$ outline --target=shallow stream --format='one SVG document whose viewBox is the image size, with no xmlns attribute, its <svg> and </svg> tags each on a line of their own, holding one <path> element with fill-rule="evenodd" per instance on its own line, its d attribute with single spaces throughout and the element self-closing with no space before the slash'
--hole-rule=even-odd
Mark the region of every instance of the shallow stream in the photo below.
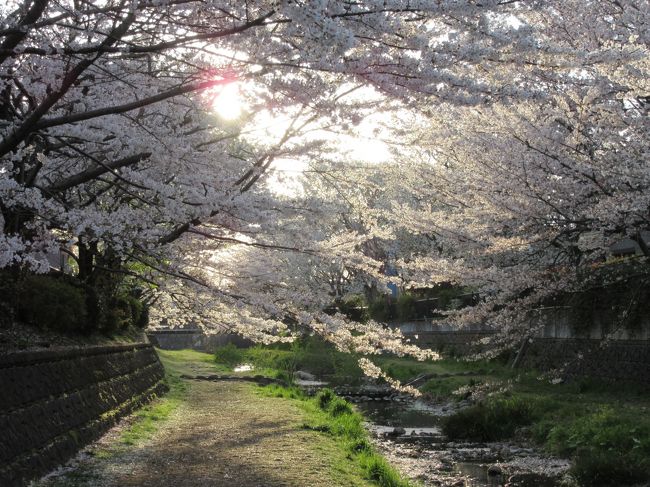
<svg viewBox="0 0 650 487">
<path fill-rule="evenodd" d="M 376 397 L 369 400 L 360 400 L 351 398 L 370 421 L 367 426 L 381 452 L 398 468 L 409 477 L 418 479 L 426 486 L 471 487 L 553 487 L 559 485 L 559 479 L 569 466 L 567 461 L 545 456 L 531 448 L 508 443 L 478 443 L 449 441 L 442 433 L 440 427 L 441 418 L 464 406 L 453 403 L 441 405 L 432 405 L 420 400 L 382 400 Z"/>
<path fill-rule="evenodd" d="M 406 476 L 418 480 L 426 487 L 558 487 L 571 464 L 566 460 L 547 456 L 527 445 L 504 442 L 455 442 L 446 438 L 441 429 L 441 418 L 470 405 L 467 401 L 434 404 L 397 393 L 383 386 L 366 385 L 359 387 L 341 386 L 333 388 L 336 393 L 354 403 L 369 421 L 366 425 L 376 446 L 385 457 Z M 324 382 L 303 379 L 295 382 L 311 394 L 328 384 Z"/>
</svg>

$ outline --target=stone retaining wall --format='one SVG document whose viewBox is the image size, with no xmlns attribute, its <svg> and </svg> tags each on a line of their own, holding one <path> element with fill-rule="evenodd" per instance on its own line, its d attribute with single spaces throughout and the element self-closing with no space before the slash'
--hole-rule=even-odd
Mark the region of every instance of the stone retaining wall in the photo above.
<svg viewBox="0 0 650 487">
<path fill-rule="evenodd" d="M 104 346 L 53 351 L 21 352 L 0 356 L 0 485 L 4 487 L 22 486 L 72 457 L 80 448 L 100 437 L 118 419 L 167 390 L 163 381 L 164 370 L 152 346 L 147 343 L 118 346 Z"/>
<path fill-rule="evenodd" d="M 612 340 L 605 342 L 601 340 L 572 338 L 563 339 L 559 338 L 535 338 L 521 349 L 522 356 L 517 365 L 523 367 L 529 367 L 545 370 L 561 368 L 564 376 L 569 378 L 582 377 L 591 377 L 608 381 L 635 383 L 650 387 L 650 342 L 643 340 Z"/>
</svg>

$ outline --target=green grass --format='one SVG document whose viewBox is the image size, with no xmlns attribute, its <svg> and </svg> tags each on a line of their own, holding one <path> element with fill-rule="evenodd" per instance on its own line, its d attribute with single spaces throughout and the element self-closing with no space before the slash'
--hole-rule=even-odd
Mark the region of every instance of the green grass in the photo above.
<svg viewBox="0 0 650 487">
<path fill-rule="evenodd" d="M 385 459 L 371 452 L 364 451 L 359 454 L 358 460 L 362 468 L 366 473 L 368 479 L 384 487 L 399 487 L 408 485 L 410 484 L 403 480 L 386 461 Z"/>
<path fill-rule="evenodd" d="M 193 369 L 188 367 L 192 364 L 199 363 L 209 366 L 209 370 L 228 371 L 230 368 L 215 366 L 215 362 L 214 357 L 210 354 L 187 349 L 183 350 L 166 350 L 156 349 L 157 352 L 167 372 L 172 375 L 191 374 Z"/>
<path fill-rule="evenodd" d="M 294 386 L 286 387 L 280 386 L 275 384 L 271 384 L 261 389 L 263 394 L 269 397 L 281 398 L 288 399 L 304 399 L 305 397 L 303 391 L 299 388 Z"/>
<path fill-rule="evenodd" d="M 165 421 L 174 410 L 183 402 L 188 390 L 188 383 L 180 379 L 180 375 L 189 371 L 187 364 L 192 361 L 201 362 L 208 364 L 212 364 L 211 357 L 207 354 L 189 350 L 173 351 L 156 350 L 165 368 L 165 379 L 170 391 L 164 396 L 138 410 L 134 415 L 134 422 L 121 433 L 119 440 L 122 445 L 133 445 L 148 439 L 158 430 L 161 422 Z"/>
<path fill-rule="evenodd" d="M 247 348 L 238 348 L 231 344 L 227 345 L 216 350 L 214 357 L 216 363 L 231 370 L 236 364 L 247 363 L 254 365 L 256 373 L 290 380 L 296 370 L 306 370 L 333 383 L 354 383 L 361 380 L 363 374 L 357 363 L 359 357 L 355 355 L 339 352 L 330 344 L 317 337 L 307 337 L 292 344 L 280 344 L 269 346 L 255 346 Z"/>
<path fill-rule="evenodd" d="M 126 430 L 122 434 L 119 441 L 129 446 L 135 444 L 151 437 L 158 429 L 158 423 L 165 420 L 178 406 L 181 403 L 182 399 L 178 397 L 167 397 L 164 399 L 156 402 L 155 404 L 146 406 L 139 410 L 135 414 L 136 421 Z M 170 394 L 177 396 L 179 392 L 170 390 Z"/>
<path fill-rule="evenodd" d="M 531 370 L 512 370 L 501 361 L 477 362 L 448 359 L 432 362 L 419 362 L 409 359 L 387 357 L 376 360 L 390 375 L 403 381 L 423 373 L 436 375 L 419 388 L 422 392 L 439 399 L 464 399 L 464 395 L 453 394 L 464 386 L 481 386 L 489 383 L 505 385 L 505 391 L 492 395 L 480 402 L 445 419 L 443 425 L 446 434 L 454 438 L 487 441 L 510 438 L 517 435 L 531 439 L 549 453 L 571 458 L 573 462 L 572 473 L 583 486 L 623 485 L 650 480 L 650 397 L 645 389 L 626 384 L 613 384 L 590 379 L 583 379 L 557 385 L 539 379 L 539 373 Z"/>
<path fill-rule="evenodd" d="M 169 393 L 138 410 L 133 416 L 134 420 L 120 435 L 119 442 L 123 445 L 135 445 L 150 438 L 159 428 L 162 422 L 166 420 L 184 401 L 188 390 L 188 383 L 180 378 L 181 374 L 195 375 L 197 371 L 196 364 L 200 364 L 203 370 L 211 372 L 224 372 L 229 370 L 225 367 L 220 367 L 214 363 L 213 357 L 209 354 L 188 350 L 169 351 L 156 349 L 165 369 L 165 380 L 169 388 Z M 100 455 L 109 456 L 111 452 L 100 452 Z"/>
<path fill-rule="evenodd" d="M 142 411 L 142 416 L 137 423 L 142 425 L 123 437 L 125 442 L 133 438 L 136 442 L 147 437 L 156 430 L 156 422 L 167 416 L 176 406 L 176 395 L 180 401 L 185 393 L 186 384 L 177 377 L 182 374 L 195 375 L 192 364 L 200 363 L 222 372 L 231 371 L 234 366 L 241 363 L 254 363 L 256 375 L 281 376 L 302 368 L 314 373 L 336 371 L 337 364 L 343 364 L 341 378 L 351 373 L 360 378 L 360 371 L 356 365 L 356 359 L 325 346 L 325 359 L 319 355 L 323 351 L 322 342 L 308 340 L 306 345 L 287 347 L 252 347 L 248 349 L 239 349 L 233 346 L 222 347 L 213 356 L 189 350 L 173 351 L 158 351 L 167 371 L 171 391 L 167 399 L 163 400 L 161 405 L 152 407 L 151 411 Z M 258 388 L 259 393 L 265 396 L 296 402 L 304 413 L 305 420 L 302 427 L 328 436 L 342 455 L 332 455 L 340 458 L 334 462 L 332 474 L 343 482 L 352 482 L 356 475 L 381 487 L 413 487 L 412 483 L 402 478 L 396 470 L 392 468 L 384 458 L 373 450 L 363 423 L 364 417 L 354 410 L 351 404 L 335 395 L 331 390 L 322 391 L 316 398 L 307 397 L 299 387 L 285 387 L 272 384 Z M 169 412 L 163 404 L 169 404 Z M 350 473 L 351 463 L 354 471 Z"/>
<path fill-rule="evenodd" d="M 246 415 L 252 412 L 255 417 L 260 409 L 270 413 L 264 417 L 281 418 L 284 449 L 281 454 L 283 464 L 294 461 L 298 452 L 305 451 L 305 461 L 291 467 L 286 476 L 288 484 L 297 485 L 296 479 L 315 478 L 326 481 L 330 485 L 344 485 L 352 487 L 368 487 L 372 485 L 403 487 L 407 486 L 382 458 L 373 453 L 362 424 L 363 418 L 351 409 L 350 405 L 332 395 L 331 401 L 323 401 L 324 408 L 320 407 L 315 399 L 306 397 L 299 388 L 276 386 L 258 387 L 252 384 L 243 384 L 224 397 L 224 391 L 215 391 L 214 401 L 241 401 L 251 406 L 242 408 L 242 424 L 246 424 Z M 110 477 L 112 467 L 128 459 L 135 445 L 140 444 L 139 449 L 148 447 L 140 443 L 154 436 L 166 420 L 173 421 L 179 418 L 170 418 L 174 411 L 193 397 L 189 392 L 197 384 L 180 378 L 181 374 L 194 375 L 206 375 L 217 370 L 228 370 L 215 364 L 211 355 L 186 350 L 176 351 L 158 351 L 166 370 L 166 379 L 170 386 L 170 393 L 138 412 L 132 424 L 110 445 L 94 452 L 94 461 L 82 465 L 74 471 L 42 484 L 53 487 L 87 487 L 100 484 Z M 215 457 L 227 463 L 230 453 L 226 450 L 215 451 Z M 267 445 L 273 446 L 273 440 L 266 438 Z M 199 386 L 209 390 L 211 383 Z M 256 392 L 269 398 L 255 397 Z M 285 479 L 284 474 L 278 473 L 278 479 Z M 274 467 L 272 458 L 266 465 Z M 275 452 L 274 457 L 281 453 Z"/>
<path fill-rule="evenodd" d="M 508 391 L 490 397 L 445 419 L 442 430 L 451 437 L 484 441 L 509 438 L 518 433 L 532 440 L 549 453 L 572 459 L 571 472 L 580 485 L 591 486 L 629 485 L 650 480 L 650 398 L 643 390 L 633 386 L 612 384 L 589 380 L 580 380 L 565 384 L 555 385 L 535 378 L 535 374 L 527 373 L 520 376 Z"/>
<path fill-rule="evenodd" d="M 516 379 L 522 373 L 518 371 L 513 371 L 504 363 L 498 360 L 469 362 L 453 358 L 446 358 L 439 360 L 416 361 L 415 359 L 383 356 L 373 360 L 392 377 L 405 383 L 421 374 L 434 375 L 418 388 L 427 398 L 433 400 L 459 400 L 464 399 L 463 395 L 453 394 L 461 388 L 479 386 L 484 384 L 506 382 Z"/>
<path fill-rule="evenodd" d="M 325 434 L 331 437 L 341 449 L 345 451 L 348 459 L 354 461 L 363 477 L 381 487 L 409 487 L 415 485 L 402 477 L 382 456 L 375 452 L 368 438 L 368 434 L 363 425 L 364 420 L 363 416 L 354 410 L 351 404 L 335 395 L 331 390 L 327 389 L 321 391 L 314 397 L 305 396 L 300 389 L 293 387 L 283 387 L 274 385 L 259 388 L 260 393 L 264 395 L 298 401 L 306 416 L 303 428 Z"/>
<path fill-rule="evenodd" d="M 165 368 L 165 380 L 169 388 L 169 392 L 163 396 L 156 399 L 133 414 L 131 422 L 120 434 L 116 443 L 96 450 L 93 455 L 97 459 L 109 460 L 119 455 L 127 449 L 151 438 L 159 429 L 162 424 L 184 401 L 188 391 L 188 383 L 180 378 L 181 374 L 192 374 L 191 364 L 199 363 L 211 368 L 215 368 L 211 355 L 190 350 L 172 351 L 156 350 Z M 68 473 L 63 477 L 54 479 L 48 486 L 55 487 L 62 487 L 95 485 L 98 477 L 96 472 L 86 466 L 82 466 L 78 470 Z"/>
<path fill-rule="evenodd" d="M 222 366 L 230 369 L 239 363 L 249 363 L 255 366 L 256 373 L 272 376 L 290 377 L 297 370 L 305 370 L 334 384 L 353 385 L 362 382 L 364 375 L 358 364 L 359 355 L 337 351 L 332 345 L 317 337 L 307 337 L 292 344 L 281 344 L 269 346 L 255 346 L 248 348 L 238 348 L 233 345 L 221 346 L 215 353 L 215 362 Z M 435 396 L 445 396 L 462 386 L 473 385 L 497 377 L 504 380 L 518 375 L 501 362 L 467 362 L 450 358 L 437 361 L 430 360 L 424 361 L 388 355 L 370 357 L 392 377 L 405 382 L 421 374 L 435 374 L 440 377 L 433 378 L 420 390 Z M 458 375 L 468 373 L 472 372 L 472 376 Z"/>
</svg>

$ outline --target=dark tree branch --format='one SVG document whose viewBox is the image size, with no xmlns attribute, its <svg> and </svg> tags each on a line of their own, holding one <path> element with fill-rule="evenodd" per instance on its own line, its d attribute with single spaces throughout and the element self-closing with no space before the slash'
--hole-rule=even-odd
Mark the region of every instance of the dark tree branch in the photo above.
<svg viewBox="0 0 650 487">
<path fill-rule="evenodd" d="M 17 28 L 7 35 L 4 41 L 0 46 L 0 65 L 9 57 L 13 50 L 24 38 L 27 34 L 28 26 L 35 23 L 42 15 L 49 1 L 50 0 L 34 0 L 34 1 L 24 17 L 19 23 Z"/>
<path fill-rule="evenodd" d="M 228 82 L 224 80 L 213 80 L 193 83 L 181 86 L 165 91 L 153 96 L 121 105 L 101 108 L 81 113 L 77 113 L 59 117 L 44 119 L 34 125 L 33 130 L 39 130 L 56 126 L 68 124 L 100 117 L 108 115 L 125 113 L 140 108 L 177 96 L 191 92 L 204 90 Z"/>
<path fill-rule="evenodd" d="M 54 183 L 46 188 L 41 189 L 46 193 L 51 194 L 61 192 L 84 183 L 95 179 L 108 172 L 113 172 L 117 169 L 135 164 L 151 156 L 151 153 L 145 152 L 114 161 L 102 164 Z"/>
<path fill-rule="evenodd" d="M 29 135 L 37 129 L 37 125 L 39 121 L 68 91 L 73 85 L 82 73 L 98 59 L 99 55 L 81 61 L 66 74 L 59 89 L 53 92 L 44 99 L 35 110 L 33 110 L 21 125 L 0 142 L 0 157 L 5 155 L 15 149 Z M 102 43 L 102 45 L 110 46 L 119 40 L 128 30 L 135 19 L 134 14 L 129 14 L 121 24 L 115 28 L 111 32 Z"/>
<path fill-rule="evenodd" d="M 240 33 L 254 27 L 264 25 L 266 20 L 276 13 L 272 11 L 254 20 L 229 29 L 225 29 L 214 32 L 207 32 L 190 36 L 183 37 L 172 40 L 151 45 L 144 45 L 140 46 L 136 45 L 124 47 L 108 46 L 102 44 L 89 46 L 81 48 L 66 48 L 62 50 L 62 54 L 67 55 L 79 55 L 112 53 L 139 54 L 160 52 L 166 50 L 179 47 L 196 41 L 217 39 Z M 15 54 L 11 49 L 4 49 L 0 48 L 0 54 L 5 58 L 12 55 L 22 55 L 26 54 L 39 55 L 49 55 L 54 53 L 50 50 L 41 48 L 34 48 L 28 47 Z"/>
<path fill-rule="evenodd" d="M 301 249 L 297 247 L 293 247 L 273 244 L 269 244 L 258 242 L 248 242 L 234 238 L 216 235 L 193 228 L 190 228 L 188 232 L 214 240 L 259 248 L 292 252 L 302 253 L 314 255 L 318 253 L 316 251 L 309 249 Z"/>
</svg>

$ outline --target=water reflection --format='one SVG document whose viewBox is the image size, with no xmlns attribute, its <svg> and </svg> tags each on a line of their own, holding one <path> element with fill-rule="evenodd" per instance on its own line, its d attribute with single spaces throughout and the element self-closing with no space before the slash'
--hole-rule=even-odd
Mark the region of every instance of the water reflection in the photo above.
<svg viewBox="0 0 650 487">
<path fill-rule="evenodd" d="M 468 462 L 459 462 L 454 465 L 454 470 L 465 477 L 465 487 L 503 487 L 505 482 L 501 471 L 493 468 L 489 469 L 487 465 Z"/>
<path fill-rule="evenodd" d="M 511 447 L 505 444 L 465 443 L 450 442 L 440 431 L 440 418 L 455 410 L 451 405 L 433 406 L 418 400 L 406 403 L 387 400 L 372 400 L 355 403 L 370 421 L 369 428 L 389 451 L 389 455 L 408 468 L 419 468 L 412 466 L 417 462 L 423 465 L 422 470 L 426 473 L 420 477 L 425 486 L 442 485 L 457 485 L 460 481 L 466 487 L 552 487 L 558 486 L 558 478 L 554 475 L 544 475 L 514 466 L 513 459 L 544 461 L 534 455 L 532 451 L 524 452 L 522 448 Z M 433 464 L 439 465 L 434 469 L 430 469 Z M 552 462 L 548 465 L 553 465 L 558 462 Z"/>
<path fill-rule="evenodd" d="M 245 363 L 243 364 L 238 365 L 232 370 L 235 372 L 245 372 L 252 371 L 254 368 L 252 364 L 249 364 Z"/>
</svg>

